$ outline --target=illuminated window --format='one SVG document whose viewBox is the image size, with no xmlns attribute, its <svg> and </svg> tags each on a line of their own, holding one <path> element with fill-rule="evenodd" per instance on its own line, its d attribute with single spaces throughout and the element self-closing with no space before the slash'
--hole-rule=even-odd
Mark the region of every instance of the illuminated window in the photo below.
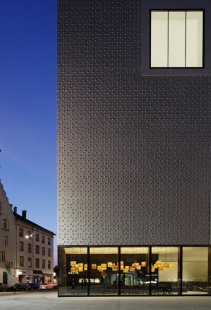
<svg viewBox="0 0 211 310">
<path fill-rule="evenodd" d="M 149 247 L 121 247 L 120 252 L 121 257 L 120 264 L 120 275 L 121 295 L 149 295 L 149 265 L 150 267 L 149 260 Z"/>
<path fill-rule="evenodd" d="M 32 267 L 32 258 L 30 257 L 28 257 L 28 267 Z"/>
<path fill-rule="evenodd" d="M 167 246 L 165 247 L 155 246 L 151 248 L 151 280 L 153 281 L 151 287 L 151 291 L 153 295 L 179 295 L 179 288 L 178 284 L 179 278 L 179 247 L 173 247 Z"/>
<path fill-rule="evenodd" d="M 91 265 L 90 272 L 90 295 L 94 296 L 99 295 L 118 295 L 119 272 L 119 268 L 118 261 L 119 263 L 118 251 L 118 247 L 90 247 L 90 267 Z"/>
<path fill-rule="evenodd" d="M 28 231 L 27 239 L 31 240 L 32 236 L 32 232 L 30 231 Z"/>
<path fill-rule="evenodd" d="M 151 10 L 151 67 L 157 67 L 182 68 L 186 67 L 192 68 L 203 67 L 203 11 L 193 11 L 189 10 L 185 11 L 163 10 L 164 11 L 156 10 Z"/>
<path fill-rule="evenodd" d="M 203 295 L 209 293 L 209 263 L 210 265 L 209 258 L 209 251 L 208 247 L 183 247 L 183 262 L 182 269 L 183 275 L 182 273 L 183 285 L 183 294 L 201 294 Z"/>
</svg>

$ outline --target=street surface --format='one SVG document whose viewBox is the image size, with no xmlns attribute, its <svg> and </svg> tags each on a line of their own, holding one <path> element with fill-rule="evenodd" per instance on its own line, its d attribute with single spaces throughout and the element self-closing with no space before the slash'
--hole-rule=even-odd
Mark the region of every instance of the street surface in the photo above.
<svg viewBox="0 0 211 310">
<path fill-rule="evenodd" d="M 143 310 L 180 310 L 178 309 L 187 310 L 211 310 L 211 297 L 129 297 L 87 297 L 73 297 L 57 298 L 57 292 L 27 292 L 25 293 L 21 292 L 14 294 L 0 294 L 0 309 L 3 310 L 54 310 Z"/>
</svg>

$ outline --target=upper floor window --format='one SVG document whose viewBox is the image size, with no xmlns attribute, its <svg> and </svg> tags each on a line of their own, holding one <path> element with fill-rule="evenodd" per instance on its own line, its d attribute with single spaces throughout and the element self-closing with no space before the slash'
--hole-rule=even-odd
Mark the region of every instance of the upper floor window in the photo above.
<svg viewBox="0 0 211 310">
<path fill-rule="evenodd" d="M 8 246 L 8 236 L 3 236 L 3 244 L 4 246 Z"/>
<path fill-rule="evenodd" d="M 37 244 L 36 246 L 35 251 L 36 254 L 40 254 L 40 248 Z"/>
<path fill-rule="evenodd" d="M 27 239 L 31 240 L 32 238 L 32 233 L 29 229 L 28 231 L 28 235 L 27 233 L 26 238 Z"/>
<path fill-rule="evenodd" d="M 42 235 L 42 243 L 45 243 L 45 237 L 46 236 Z"/>
<path fill-rule="evenodd" d="M 3 219 L 3 229 L 8 229 L 9 227 L 8 220 L 7 219 Z"/>
<path fill-rule="evenodd" d="M 171 68 L 199 68 L 203 67 L 203 10 L 151 10 L 151 68 L 157 68 L 155 67 L 164 68 L 166 67 Z"/>
<path fill-rule="evenodd" d="M 49 259 L 48 264 L 48 269 L 51 269 L 51 261 Z"/>
<path fill-rule="evenodd" d="M 28 267 L 32 267 L 32 258 L 30 257 L 28 257 Z"/>
<path fill-rule="evenodd" d="M 0 251 L 0 262 L 5 262 L 6 258 L 6 254 L 5 251 Z"/>
<path fill-rule="evenodd" d="M 21 241 L 19 243 L 19 251 L 24 251 L 24 243 L 25 242 Z"/>
<path fill-rule="evenodd" d="M 51 254 L 51 250 L 52 249 L 48 248 L 48 255 L 50 258 Z"/>
<path fill-rule="evenodd" d="M 36 258 L 35 261 L 35 266 L 36 268 L 40 268 L 40 262 L 39 258 Z"/>
<path fill-rule="evenodd" d="M 39 233 L 36 233 L 36 235 L 35 240 L 39 242 Z"/>
<path fill-rule="evenodd" d="M 23 237 L 24 233 L 24 231 L 22 227 L 19 227 L 19 237 Z"/>
<path fill-rule="evenodd" d="M 48 237 L 48 245 L 51 245 L 51 239 L 52 238 Z"/>
<path fill-rule="evenodd" d="M 42 247 L 42 255 L 45 256 L 45 249 L 46 248 Z"/>
<path fill-rule="evenodd" d="M 28 243 L 28 253 L 31 253 L 32 251 L 32 244 L 30 243 Z"/>
<path fill-rule="evenodd" d="M 24 256 L 20 256 L 20 266 L 23 267 L 24 267 Z"/>
</svg>

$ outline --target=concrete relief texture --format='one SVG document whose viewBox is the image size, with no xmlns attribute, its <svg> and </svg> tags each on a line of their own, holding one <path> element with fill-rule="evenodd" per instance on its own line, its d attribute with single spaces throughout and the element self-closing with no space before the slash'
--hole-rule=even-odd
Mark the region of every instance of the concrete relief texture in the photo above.
<svg viewBox="0 0 211 310">
<path fill-rule="evenodd" d="M 142 3 L 138 0 L 70 0 L 60 0 L 58 6 L 59 11 L 58 24 L 58 179 L 58 245 L 145 245 L 210 244 L 210 121 L 211 77 L 198 75 L 192 76 L 143 76 L 141 69 L 143 40 L 141 36 L 140 25 Z"/>
</svg>

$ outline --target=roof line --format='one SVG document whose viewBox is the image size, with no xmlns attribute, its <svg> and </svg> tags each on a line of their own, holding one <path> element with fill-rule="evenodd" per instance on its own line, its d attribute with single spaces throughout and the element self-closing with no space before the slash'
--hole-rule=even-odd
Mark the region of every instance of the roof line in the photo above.
<svg viewBox="0 0 211 310">
<path fill-rule="evenodd" d="M 13 212 L 14 216 L 19 220 L 20 220 L 29 224 L 31 224 L 37 227 L 38 228 L 39 228 L 50 233 L 51 234 L 55 235 L 53 236 L 57 235 L 53 232 L 33 222 L 29 220 L 24 218 L 20 215 L 16 213 Z"/>
</svg>

